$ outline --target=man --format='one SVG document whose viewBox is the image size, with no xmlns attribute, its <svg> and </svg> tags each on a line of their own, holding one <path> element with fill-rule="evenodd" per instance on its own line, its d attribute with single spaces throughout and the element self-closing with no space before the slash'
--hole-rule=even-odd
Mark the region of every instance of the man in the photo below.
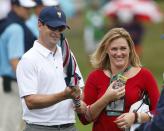
<svg viewBox="0 0 164 131">
<path fill-rule="evenodd" d="M 157 107 L 156 112 L 152 120 L 146 123 L 141 125 L 140 128 L 139 128 L 135 131 L 164 131 L 164 125 L 163 127 L 164 119 L 164 85 L 163 87 L 159 101 Z"/>
<path fill-rule="evenodd" d="M 45 7 L 40 13 L 38 22 L 39 34 L 38 40 L 34 41 L 34 46 L 27 52 L 23 56 L 17 67 L 17 78 L 23 110 L 23 118 L 26 123 L 26 127 L 25 131 L 48 131 L 52 130 L 57 131 L 61 130 L 64 131 L 72 131 L 76 130 L 74 125 L 75 121 L 75 117 L 73 103 L 71 98 L 75 98 L 81 94 L 79 88 L 84 86 L 83 78 L 79 82 L 79 87 L 71 88 L 66 86 L 65 78 L 66 74 L 64 72 L 63 65 L 63 61 L 61 47 L 57 44 L 60 39 L 62 33 L 68 26 L 66 23 L 66 17 L 63 11 L 56 7 Z M 77 67 L 76 69 L 81 78 L 81 74 Z"/>
<path fill-rule="evenodd" d="M 26 26 L 24 22 L 24 21 L 28 19 L 30 15 L 30 9 L 36 5 L 32 0 L 12 0 L 11 3 L 11 10 L 7 18 L 0 21 L 0 62 L 0 76 L 2 76 L 3 80 L 3 86 L 4 92 L 10 92 L 11 90 L 11 81 L 16 79 L 15 73 L 17 64 L 20 58 L 23 54 L 26 51 L 30 48 L 32 47 L 33 42 L 36 38 L 34 37 L 30 31 Z"/>
</svg>

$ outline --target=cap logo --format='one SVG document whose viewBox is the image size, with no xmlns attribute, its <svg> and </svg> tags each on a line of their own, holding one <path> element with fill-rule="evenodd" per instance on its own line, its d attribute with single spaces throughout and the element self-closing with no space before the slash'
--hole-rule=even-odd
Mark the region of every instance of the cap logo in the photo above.
<svg viewBox="0 0 164 131">
<path fill-rule="evenodd" d="M 61 18 L 61 12 L 57 12 L 58 17 Z"/>
</svg>

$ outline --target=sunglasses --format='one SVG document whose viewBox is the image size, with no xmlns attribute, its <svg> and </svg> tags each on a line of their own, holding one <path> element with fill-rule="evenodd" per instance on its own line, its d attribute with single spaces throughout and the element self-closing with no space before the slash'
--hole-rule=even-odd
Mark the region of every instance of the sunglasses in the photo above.
<svg viewBox="0 0 164 131">
<path fill-rule="evenodd" d="M 53 31 L 57 31 L 62 32 L 67 28 L 64 26 L 54 27 L 47 25 L 45 26 L 47 26 L 49 30 Z"/>
<path fill-rule="evenodd" d="M 46 24 L 41 20 L 39 18 L 39 20 L 42 24 L 47 26 L 49 30 L 53 31 L 57 31 L 62 32 L 67 28 L 64 26 L 53 27 Z"/>
</svg>

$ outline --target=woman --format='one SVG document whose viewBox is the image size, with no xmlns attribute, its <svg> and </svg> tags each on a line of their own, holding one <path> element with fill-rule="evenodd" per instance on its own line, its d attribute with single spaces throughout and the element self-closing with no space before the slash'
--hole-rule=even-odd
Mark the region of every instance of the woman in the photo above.
<svg viewBox="0 0 164 131">
<path fill-rule="evenodd" d="M 130 108 L 132 104 L 139 100 L 142 93 L 146 91 L 149 97 L 151 105 L 150 104 L 150 109 L 152 112 L 155 108 L 159 97 L 159 93 L 156 82 L 149 70 L 141 66 L 140 60 L 135 51 L 134 44 L 129 34 L 125 29 L 121 28 L 114 28 L 107 33 L 102 40 L 99 45 L 96 51 L 92 54 L 91 58 L 91 62 L 95 70 L 89 74 L 84 90 L 83 100 L 87 107 L 85 113 L 79 114 L 79 118 L 83 124 L 87 124 L 93 121 L 93 131 L 122 131 L 125 127 L 129 127 L 140 118 L 140 122 L 146 121 L 150 119 L 148 113 L 139 113 L 141 114 L 133 113 L 128 113 Z M 110 92 L 111 90 L 115 90 L 111 88 L 118 78 L 118 74 L 122 76 L 127 79 L 125 87 L 125 94 L 124 98 L 120 97 L 123 101 L 123 110 L 118 112 L 114 108 L 108 112 L 107 108 L 112 102 L 116 103 L 116 96 L 114 99 Z M 117 112 L 112 114 L 112 110 Z M 117 90 L 114 94 L 116 95 L 118 93 Z M 116 75 L 116 80 L 114 79 Z"/>
</svg>

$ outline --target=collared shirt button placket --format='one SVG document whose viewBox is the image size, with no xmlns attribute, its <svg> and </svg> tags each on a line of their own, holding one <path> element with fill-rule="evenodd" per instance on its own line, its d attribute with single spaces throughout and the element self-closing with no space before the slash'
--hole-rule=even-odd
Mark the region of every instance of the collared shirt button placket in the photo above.
<svg viewBox="0 0 164 131">
<path fill-rule="evenodd" d="M 55 62 L 55 56 L 51 51 L 49 57 L 49 58 L 52 64 L 54 65 L 55 69 L 59 68 L 58 67 Z"/>
</svg>

